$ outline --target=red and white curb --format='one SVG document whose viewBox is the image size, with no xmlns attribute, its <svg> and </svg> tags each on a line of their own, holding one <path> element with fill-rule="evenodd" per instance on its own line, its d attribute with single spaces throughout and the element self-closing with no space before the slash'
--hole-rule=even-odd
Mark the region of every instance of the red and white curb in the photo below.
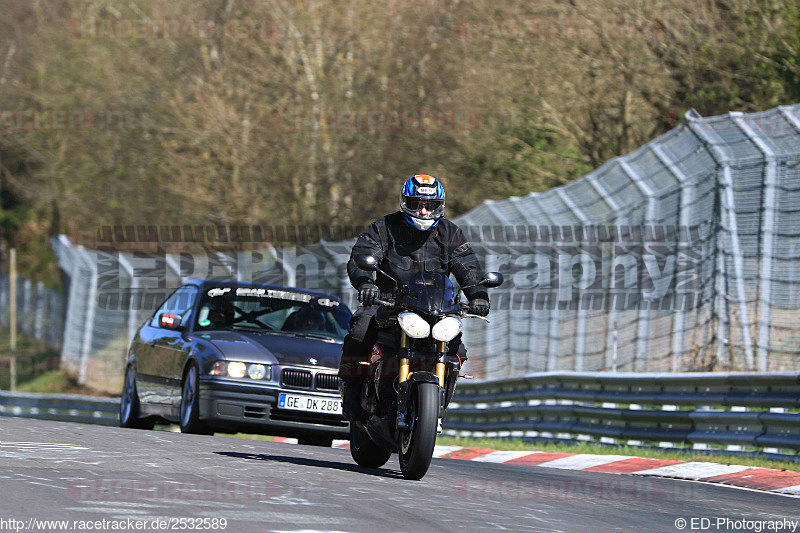
<svg viewBox="0 0 800 533">
<path fill-rule="evenodd" d="M 716 483 L 730 486 L 770 492 L 800 497 L 800 472 L 707 462 L 688 462 L 676 460 L 656 459 L 616 455 L 582 454 L 551 452 L 521 451 L 501 451 L 485 448 L 467 448 L 455 446 L 435 446 L 434 457 L 494 463 L 499 463 L 617 474 L 671 478 Z M 333 447 L 349 449 L 349 441 L 340 440 L 333 440 Z M 275 438 L 277 442 L 297 443 L 297 439 L 285 438 Z"/>
</svg>

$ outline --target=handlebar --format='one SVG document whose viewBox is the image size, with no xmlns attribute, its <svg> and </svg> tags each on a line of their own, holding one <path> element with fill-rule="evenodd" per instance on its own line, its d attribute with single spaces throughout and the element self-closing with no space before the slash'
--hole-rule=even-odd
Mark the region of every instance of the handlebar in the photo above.
<svg viewBox="0 0 800 533">
<path fill-rule="evenodd" d="M 466 304 L 462 304 L 459 312 L 459 316 L 463 318 L 474 318 L 482 320 L 486 322 L 486 323 L 490 323 L 490 321 L 487 317 L 469 313 L 467 311 L 470 307 Z M 392 299 L 387 299 L 392 297 L 384 294 L 382 298 L 375 299 L 374 303 L 380 304 L 389 307 L 395 307 L 395 301 Z"/>
</svg>

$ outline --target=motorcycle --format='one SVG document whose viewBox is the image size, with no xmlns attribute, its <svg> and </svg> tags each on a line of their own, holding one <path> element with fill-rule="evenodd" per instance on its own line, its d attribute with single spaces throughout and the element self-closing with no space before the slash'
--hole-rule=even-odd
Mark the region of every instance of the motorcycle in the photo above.
<svg viewBox="0 0 800 533">
<path fill-rule="evenodd" d="M 353 258 L 361 269 L 380 273 L 395 282 L 396 291 L 375 301 L 380 305 L 376 318 L 378 325 L 378 339 L 367 362 L 362 363 L 368 366 L 361 396 L 361 417 L 350 425 L 350 451 L 355 462 L 361 466 L 375 468 L 383 466 L 394 452 L 398 453 L 402 474 L 407 479 L 420 480 L 429 468 L 437 436 L 454 391 L 462 364 L 458 357 L 448 355 L 448 343 L 462 331 L 462 318 L 475 318 L 490 322 L 485 317 L 468 313 L 468 306 L 460 302 L 460 288 L 457 293 L 448 275 L 423 271 L 415 275 L 403 286 L 379 268 L 376 258 L 366 255 Z M 482 285 L 490 289 L 501 285 L 504 279 L 500 273 L 486 273 L 481 282 L 462 289 Z"/>
</svg>

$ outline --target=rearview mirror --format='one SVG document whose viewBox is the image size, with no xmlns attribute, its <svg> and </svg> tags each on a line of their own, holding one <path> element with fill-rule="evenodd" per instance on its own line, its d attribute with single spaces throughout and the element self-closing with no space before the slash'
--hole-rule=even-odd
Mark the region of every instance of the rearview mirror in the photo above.
<svg viewBox="0 0 800 533">
<path fill-rule="evenodd" d="M 354 257 L 354 261 L 356 262 L 357 266 L 363 270 L 373 272 L 378 270 L 378 263 L 377 259 L 373 256 L 369 255 L 358 255 Z"/>
<path fill-rule="evenodd" d="M 499 286 L 503 284 L 504 278 L 502 274 L 498 272 L 489 272 L 485 274 L 484 279 L 483 285 L 488 288 L 494 288 Z"/>
</svg>

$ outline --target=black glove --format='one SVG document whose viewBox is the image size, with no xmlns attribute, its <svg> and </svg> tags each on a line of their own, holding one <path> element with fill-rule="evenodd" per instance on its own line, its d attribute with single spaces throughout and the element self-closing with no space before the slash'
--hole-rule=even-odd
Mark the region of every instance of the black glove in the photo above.
<svg viewBox="0 0 800 533">
<path fill-rule="evenodd" d="M 481 316 L 487 316 L 490 308 L 489 301 L 482 299 L 477 299 L 470 301 L 469 306 L 470 313 Z"/>
<path fill-rule="evenodd" d="M 380 291 L 378 287 L 371 282 L 365 282 L 359 285 L 359 290 L 358 299 L 360 303 L 364 306 L 369 306 L 374 304 L 376 299 L 380 298 Z"/>
</svg>

